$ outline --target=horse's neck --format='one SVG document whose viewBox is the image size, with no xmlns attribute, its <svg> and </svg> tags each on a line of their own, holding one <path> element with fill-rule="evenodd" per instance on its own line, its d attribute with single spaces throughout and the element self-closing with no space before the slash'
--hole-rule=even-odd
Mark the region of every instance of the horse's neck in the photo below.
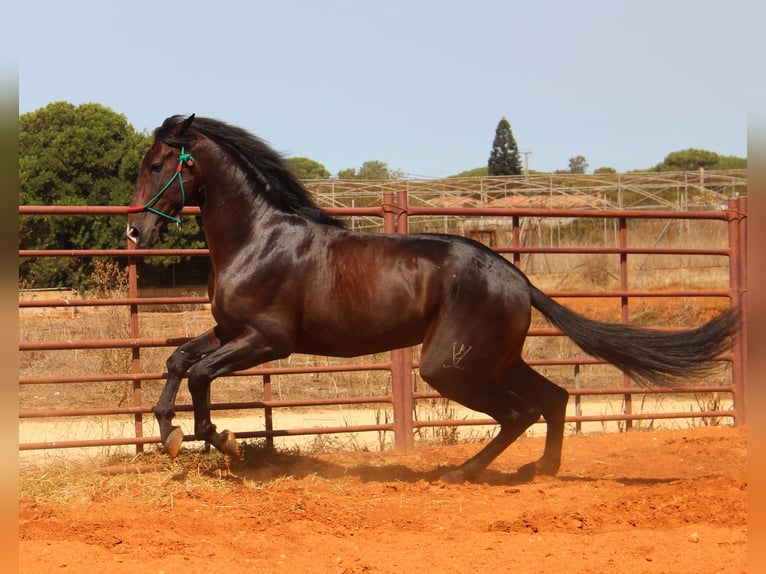
<svg viewBox="0 0 766 574">
<path fill-rule="evenodd" d="M 258 206 L 250 191 L 244 187 L 241 181 L 231 180 L 206 181 L 204 197 L 200 207 L 206 241 L 211 251 L 210 255 L 212 259 L 220 258 L 227 251 L 245 244 L 250 240 L 253 222 L 259 215 Z"/>
<path fill-rule="evenodd" d="M 222 266 L 234 260 L 244 251 L 256 257 L 259 251 L 274 249 L 268 238 L 282 227 L 288 226 L 291 216 L 280 211 L 268 203 L 264 198 L 254 194 L 248 189 L 237 189 L 231 185 L 227 187 L 218 187 L 222 192 L 219 196 L 215 196 L 215 191 L 211 190 L 201 207 L 201 212 L 206 240 L 214 266 Z"/>
</svg>

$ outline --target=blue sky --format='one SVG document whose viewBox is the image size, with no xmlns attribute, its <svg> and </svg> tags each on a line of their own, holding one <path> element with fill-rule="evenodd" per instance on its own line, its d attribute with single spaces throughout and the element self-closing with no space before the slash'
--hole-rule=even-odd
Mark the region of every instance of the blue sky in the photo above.
<svg viewBox="0 0 766 574">
<path fill-rule="evenodd" d="M 168 115 L 193 113 L 218 118 L 251 130 L 288 155 L 311 157 L 333 173 L 376 159 L 413 177 L 443 177 L 486 164 L 498 120 L 506 116 L 521 150 L 530 150 L 529 168 L 545 171 L 567 168 L 569 157 L 584 155 L 591 170 L 606 165 L 621 171 L 655 166 L 671 151 L 693 147 L 741 157 L 747 156 L 749 43 L 743 24 L 755 17 L 748 2 L 598 1 L 561 2 L 463 1 L 264 1 L 132 0 L 128 2 L 25 0 L 16 7 L 19 23 L 17 42 L 20 113 L 34 111 L 54 101 L 97 102 L 125 115 L 135 129 L 152 131 Z"/>
</svg>

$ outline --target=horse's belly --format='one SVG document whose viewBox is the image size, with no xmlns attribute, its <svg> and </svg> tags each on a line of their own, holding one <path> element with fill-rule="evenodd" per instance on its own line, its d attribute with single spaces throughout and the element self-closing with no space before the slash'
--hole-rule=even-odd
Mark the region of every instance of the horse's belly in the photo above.
<svg viewBox="0 0 766 574">
<path fill-rule="evenodd" d="M 350 317 L 347 324 L 330 325 L 326 324 L 305 328 L 296 346 L 296 352 L 330 356 L 351 357 L 388 351 L 393 349 L 409 347 L 422 342 L 424 328 L 417 323 L 411 324 L 386 325 L 385 322 L 370 320 L 361 322 Z"/>
</svg>

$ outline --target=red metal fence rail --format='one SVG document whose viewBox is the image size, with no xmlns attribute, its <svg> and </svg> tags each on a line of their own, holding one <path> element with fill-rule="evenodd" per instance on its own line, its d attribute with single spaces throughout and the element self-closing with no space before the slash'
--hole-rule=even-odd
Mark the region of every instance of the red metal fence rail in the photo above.
<svg viewBox="0 0 766 574">
<path fill-rule="evenodd" d="M 678 390 L 636 388 L 626 376 L 621 386 L 605 389 L 569 389 L 577 407 L 584 396 L 616 395 L 623 397 L 623 413 L 583 415 L 578 411 L 566 421 L 578 425 L 593 421 L 623 421 L 628 429 L 634 420 L 705 417 L 733 419 L 734 424 L 744 424 L 746 413 L 746 367 L 747 267 L 746 256 L 747 198 L 730 199 L 725 210 L 696 212 L 498 208 L 440 208 L 409 205 L 406 192 L 386 193 L 379 207 L 329 209 L 334 215 L 382 217 L 386 233 L 407 233 L 412 217 L 427 216 L 490 217 L 511 220 L 512 245 L 495 249 L 508 255 L 518 265 L 523 254 L 570 253 L 609 254 L 619 255 L 619 289 L 611 291 L 547 291 L 553 297 L 603 297 L 620 299 L 622 321 L 628 322 L 628 300 L 637 297 L 725 297 L 741 312 L 743 329 L 734 339 L 731 353 L 720 358 L 731 363 L 730 384 L 690 387 L 681 392 L 696 393 L 729 393 L 733 398 L 733 410 L 714 409 L 666 413 L 633 411 L 633 395 L 661 394 Z M 274 437 L 376 431 L 393 433 L 396 449 L 412 449 L 414 431 L 426 427 L 480 425 L 494 423 L 489 419 L 416 421 L 412 412 L 417 401 L 439 397 L 436 392 L 414 391 L 413 371 L 417 366 L 410 348 L 392 351 L 387 362 L 305 367 L 260 367 L 238 372 L 232 376 L 255 376 L 263 378 L 263 401 L 212 404 L 213 410 L 264 409 L 265 429 L 237 432 L 239 438 L 263 437 L 272 442 Z M 26 409 L 19 412 L 20 421 L 103 416 L 132 418 L 135 436 L 19 443 L 19 450 L 132 445 L 140 452 L 145 444 L 159 443 L 159 436 L 145 436 L 144 417 L 151 416 L 151 405 L 143 403 L 142 384 L 150 380 L 164 380 L 164 372 L 143 372 L 141 350 L 153 347 L 176 347 L 187 338 L 165 338 L 153 332 L 149 337 L 139 329 L 140 306 L 206 304 L 207 297 L 139 297 L 136 264 L 140 257 L 162 255 L 206 255 L 207 250 L 135 249 L 130 245 L 124 250 L 19 250 L 19 257 L 108 257 L 128 259 L 128 298 L 37 301 L 19 301 L 19 309 L 40 308 L 126 306 L 130 313 L 130 334 L 129 338 L 20 341 L 19 352 L 122 348 L 131 350 L 130 372 L 81 376 L 20 376 L 19 385 L 90 383 L 113 381 L 131 382 L 132 390 L 131 405 L 111 408 L 56 408 Z M 680 289 L 657 292 L 629 288 L 627 259 L 629 255 L 670 254 L 686 257 L 716 255 L 729 259 L 729 287 L 716 289 Z M 369 371 L 390 371 L 391 393 L 373 396 L 301 400 L 274 400 L 271 389 L 272 375 Z M 629 219 L 710 220 L 728 226 L 729 247 L 721 249 L 655 248 L 629 248 L 627 223 Z M 523 218 L 571 218 L 614 219 L 620 232 L 618 247 L 562 247 L 522 246 L 521 231 Z M 274 429 L 272 414 L 276 408 L 354 404 L 387 404 L 393 411 L 393 420 L 373 425 Z M 125 216 L 125 207 L 20 206 L 20 216 Z M 576 377 L 581 366 L 599 363 L 595 359 L 559 357 L 530 361 L 532 365 L 570 365 Z M 561 336 L 552 328 L 531 329 L 530 336 Z M 190 405 L 178 405 L 177 412 L 191 411 Z M 198 208 L 184 208 L 184 214 L 198 214 Z"/>
</svg>

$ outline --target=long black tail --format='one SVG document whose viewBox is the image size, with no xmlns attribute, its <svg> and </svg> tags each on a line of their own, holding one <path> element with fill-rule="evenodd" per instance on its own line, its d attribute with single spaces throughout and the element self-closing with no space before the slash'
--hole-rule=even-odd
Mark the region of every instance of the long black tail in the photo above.
<svg viewBox="0 0 766 574">
<path fill-rule="evenodd" d="M 740 320 L 735 312 L 728 310 L 701 326 L 688 330 L 670 333 L 619 324 L 604 323 L 585 318 L 559 304 L 531 284 L 531 305 L 537 309 L 554 325 L 566 334 L 586 353 L 611 363 L 643 385 L 677 386 L 682 378 L 702 375 L 713 366 L 711 360 L 729 348 L 729 339 L 737 330 Z"/>
</svg>

